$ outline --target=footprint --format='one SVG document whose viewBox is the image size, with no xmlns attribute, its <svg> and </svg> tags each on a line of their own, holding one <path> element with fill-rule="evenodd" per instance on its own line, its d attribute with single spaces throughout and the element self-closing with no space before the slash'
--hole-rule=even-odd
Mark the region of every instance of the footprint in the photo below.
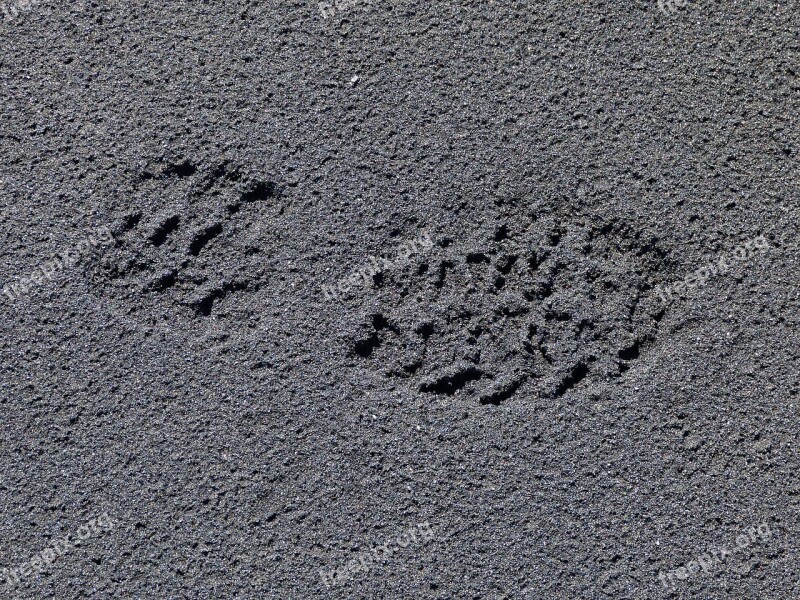
<svg viewBox="0 0 800 600">
<path fill-rule="evenodd" d="M 146 199 L 161 197 L 169 208 L 152 214 L 142 210 L 134 210 L 120 216 L 115 227 L 116 247 L 99 259 L 94 266 L 93 282 L 100 292 L 121 300 L 150 320 L 162 320 L 173 326 L 183 323 L 192 328 L 197 321 L 212 318 L 226 321 L 234 329 L 247 320 L 246 299 L 237 297 L 257 293 L 268 281 L 258 239 L 259 224 L 269 219 L 278 208 L 281 190 L 276 183 L 246 176 L 241 169 L 224 162 L 205 170 L 187 159 L 155 168 L 145 169 L 139 176 L 139 188 L 133 194 Z"/>
<path fill-rule="evenodd" d="M 391 379 L 403 379 L 413 391 L 432 396 L 472 399 L 482 405 L 498 405 L 521 393 L 552 399 L 583 387 L 587 382 L 619 377 L 640 357 L 657 334 L 659 316 L 646 297 L 660 271 L 666 269 L 666 255 L 653 240 L 645 242 L 619 218 L 599 225 L 578 218 L 564 219 L 553 213 L 534 218 L 517 215 L 491 223 L 474 239 L 454 243 L 446 249 L 440 246 L 440 258 L 427 257 L 399 272 L 390 272 L 377 293 L 383 312 L 364 321 L 359 332 L 351 338 L 351 355 Z"/>
</svg>

